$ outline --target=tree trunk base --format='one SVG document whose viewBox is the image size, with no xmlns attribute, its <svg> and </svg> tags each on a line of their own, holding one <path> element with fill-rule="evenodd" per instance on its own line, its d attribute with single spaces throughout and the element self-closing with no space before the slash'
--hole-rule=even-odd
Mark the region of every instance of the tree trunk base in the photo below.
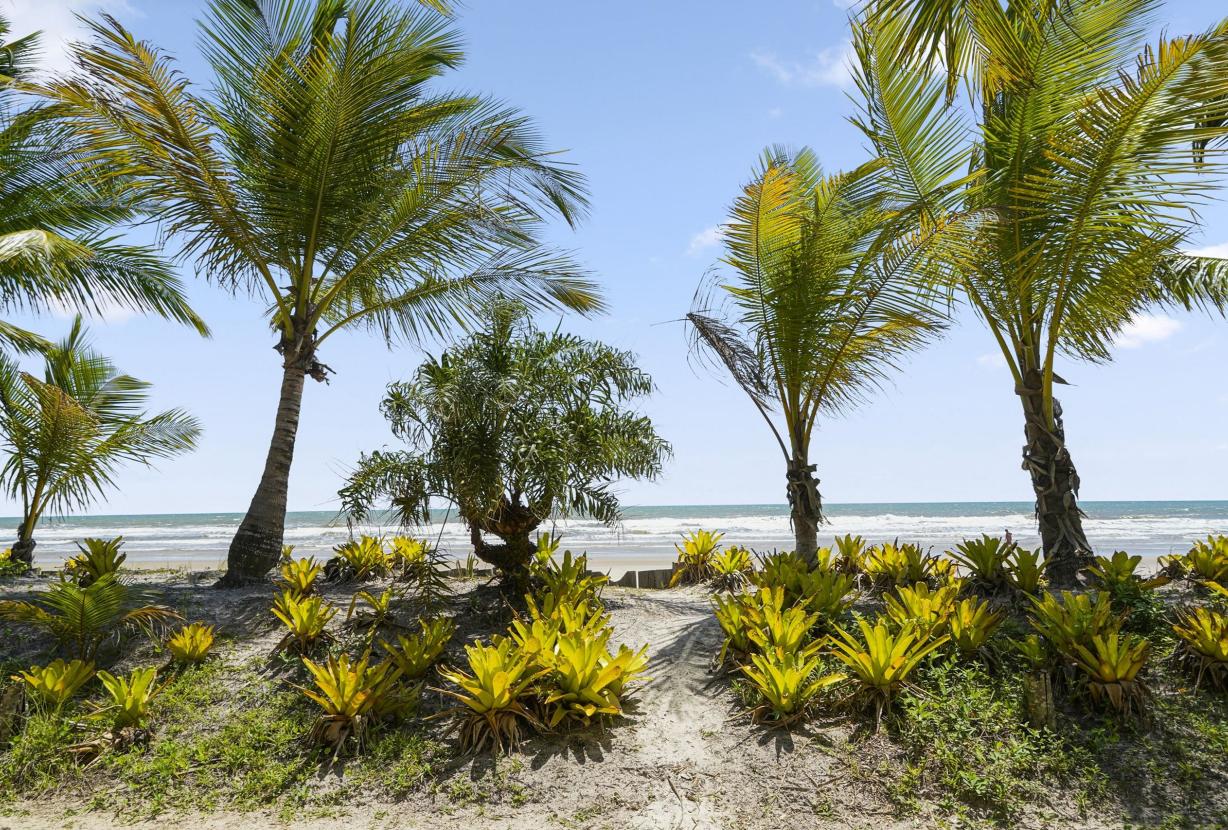
<svg viewBox="0 0 1228 830">
<path fill-rule="evenodd" d="M 35 540 L 31 539 L 22 539 L 13 544 L 11 549 L 13 560 L 24 564 L 32 567 L 34 550 L 36 546 Z"/>
</svg>

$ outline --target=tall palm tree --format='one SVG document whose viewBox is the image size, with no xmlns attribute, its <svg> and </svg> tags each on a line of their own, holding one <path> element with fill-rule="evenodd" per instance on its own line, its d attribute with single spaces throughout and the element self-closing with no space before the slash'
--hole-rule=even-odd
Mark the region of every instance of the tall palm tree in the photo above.
<svg viewBox="0 0 1228 830">
<path fill-rule="evenodd" d="M 537 231 L 552 214 L 573 222 L 586 204 L 581 176 L 554 160 L 524 116 L 483 98 L 440 92 L 431 83 L 463 57 L 446 17 L 431 9 L 375 0 L 213 0 L 202 24 L 203 53 L 214 75 L 208 96 L 196 92 L 167 57 L 109 17 L 93 25 L 94 42 L 75 51 L 79 77 L 45 87 L 115 170 L 136 180 L 143 199 L 157 206 L 166 234 L 181 239 L 201 274 L 229 289 L 254 295 L 267 308 L 282 366 L 280 400 L 263 475 L 230 548 L 225 585 L 261 577 L 280 556 L 289 476 L 305 377 L 323 381 L 331 370 L 320 361 L 321 344 L 342 330 L 360 328 L 411 341 L 475 319 L 497 295 L 515 297 L 531 308 L 599 309 L 594 286 L 568 257 L 538 247 Z"/>
<path fill-rule="evenodd" d="M 723 366 L 750 398 L 770 428 L 785 460 L 787 493 L 797 552 L 812 558 L 816 554 L 818 525 L 823 521 L 821 500 L 810 452 L 813 433 L 820 417 L 848 411 L 886 378 L 901 356 L 939 331 L 943 323 L 929 286 L 937 280 L 927 253 L 942 230 L 917 226 L 913 207 L 888 197 L 878 160 L 847 173 L 825 176 L 810 149 L 793 154 L 774 148 L 764 153 L 756 174 L 735 203 L 724 229 L 725 269 L 713 271 L 688 317 L 695 347 Z"/>
<path fill-rule="evenodd" d="M 1225 172 L 1224 114 L 1228 91 L 1228 21 L 1199 36 L 1163 37 L 1152 47 L 1143 43 L 1158 0 L 979 0 L 876 0 L 855 29 L 865 109 L 859 123 L 889 164 L 898 187 L 916 193 L 935 217 L 962 210 L 967 231 L 953 270 L 955 287 L 993 334 L 1011 375 L 1025 422 L 1024 468 L 1030 473 L 1044 550 L 1056 580 L 1070 582 L 1092 556 L 1077 500 L 1080 480 L 1071 456 L 1055 385 L 1065 383 L 1057 366 L 1063 358 L 1105 363 L 1111 358 L 1114 338 L 1134 315 L 1157 303 L 1225 305 L 1228 262 L 1182 253 L 1198 224 L 1196 210 Z M 956 191 L 947 185 L 958 174 L 971 184 Z M 962 87 L 970 91 L 967 105 L 954 94 Z"/>
<path fill-rule="evenodd" d="M 31 563 L 36 525 L 44 515 L 86 508 L 112 486 L 114 473 L 125 463 L 148 464 L 151 459 L 171 457 L 194 448 L 200 429 L 195 420 L 177 409 L 151 415 L 143 411 L 150 384 L 120 373 L 110 360 L 91 350 L 78 315 L 66 339 L 43 350 L 45 368 L 41 379 L 22 371 L 13 360 L 0 354 L 0 441 L 8 456 L 0 471 L 0 484 L 9 496 L 21 501 L 22 514 L 13 551 L 16 558 Z"/>
<path fill-rule="evenodd" d="M 190 325 L 204 335 L 208 329 L 186 303 L 181 284 L 164 262 L 147 248 L 123 243 L 109 229 L 137 218 L 136 206 L 122 189 L 96 176 L 79 140 L 47 106 L 18 106 L 24 83 L 34 69 L 38 42 L 37 33 L 9 40 L 10 24 L 0 15 L 0 310 L 35 312 L 66 309 L 99 312 L 115 306 L 152 313 Z M 25 352 L 48 345 L 44 339 L 0 319 L 0 343 Z"/>
</svg>

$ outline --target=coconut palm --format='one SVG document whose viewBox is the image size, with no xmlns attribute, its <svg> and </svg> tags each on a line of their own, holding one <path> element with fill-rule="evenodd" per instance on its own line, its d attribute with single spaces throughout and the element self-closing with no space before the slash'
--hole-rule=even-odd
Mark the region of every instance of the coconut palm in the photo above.
<svg viewBox="0 0 1228 830">
<path fill-rule="evenodd" d="M 121 191 L 89 172 L 79 138 L 66 129 L 47 106 L 17 107 L 23 82 L 34 69 L 38 41 L 36 33 L 9 40 L 9 22 L 0 15 L 0 310 L 35 312 L 69 309 L 98 312 L 117 307 L 152 313 L 187 324 L 206 334 L 206 327 L 187 305 L 180 283 L 164 262 L 148 249 L 124 243 L 109 234 L 112 227 L 136 218 L 135 206 Z M 0 342 L 24 352 L 47 345 L 44 339 L 0 319 Z"/>
<path fill-rule="evenodd" d="M 991 331 L 1006 362 L 1025 420 L 1024 468 L 1030 473 L 1043 545 L 1053 579 L 1069 583 L 1092 556 L 1077 501 L 1080 481 L 1067 444 L 1062 409 L 1053 391 L 1065 381 L 1057 367 L 1062 360 L 1109 361 L 1114 338 L 1133 317 L 1158 302 L 1221 305 L 1228 295 L 1224 261 L 1182 253 L 1197 225 L 1196 208 L 1218 183 L 1224 167 L 1224 101 L 1228 99 L 1228 22 L 1195 37 L 1164 37 L 1148 48 L 1143 39 L 1160 4 L 1154 0 L 1011 0 L 1006 4 L 968 0 L 877 0 L 855 27 L 860 86 L 866 102 L 860 124 L 890 166 L 897 187 L 925 203 L 935 217 L 963 210 L 968 233 L 956 258 L 954 286 Z M 957 174 L 972 183 L 956 192 L 948 186 Z M 953 95 L 962 86 L 970 91 L 967 106 Z"/>
<path fill-rule="evenodd" d="M 879 160 L 850 172 L 824 176 L 814 155 L 809 149 L 793 154 L 775 148 L 764 153 L 757 172 L 734 205 L 724 230 L 725 268 L 712 272 L 688 317 L 695 348 L 721 365 L 747 394 L 766 421 L 785 459 L 787 492 L 797 551 L 813 558 L 823 509 L 810 452 L 813 433 L 821 417 L 843 413 L 858 404 L 887 377 L 903 355 L 940 331 L 942 319 L 928 285 L 936 280 L 928 253 L 943 229 L 917 225 L 914 207 L 887 198 Z"/>
<path fill-rule="evenodd" d="M 594 288 L 569 258 L 538 247 L 535 235 L 552 214 L 572 222 L 585 205 L 582 178 L 552 158 L 525 117 L 486 99 L 436 90 L 432 82 L 464 57 L 445 17 L 428 8 L 378 0 L 213 0 L 202 24 L 203 51 L 214 78 L 210 96 L 199 94 L 165 54 L 137 39 L 111 17 L 92 25 L 94 41 L 75 50 L 78 78 L 45 87 L 117 172 L 129 176 L 204 276 L 236 292 L 250 294 L 266 307 L 282 369 L 279 405 L 263 474 L 229 551 L 226 585 L 262 576 L 280 558 L 289 475 L 306 376 L 322 382 L 331 370 L 320 361 L 322 344 L 342 330 L 362 328 L 392 340 L 415 340 L 470 320 L 497 296 L 515 296 L 532 308 L 598 309 Z"/>
<path fill-rule="evenodd" d="M 0 486 L 23 506 L 13 556 L 28 563 L 32 561 L 36 525 L 48 513 L 63 514 L 87 507 L 114 485 L 114 475 L 124 463 L 148 464 L 152 459 L 172 457 L 194 448 L 200 429 L 195 420 L 177 409 L 150 415 L 142 408 L 148 397 L 149 384 L 118 372 L 112 362 L 91 349 L 79 316 L 65 339 L 43 350 L 44 370 L 42 379 L 22 371 L 13 359 L 0 355 L 0 440 L 8 457 L 0 470 Z"/>
</svg>

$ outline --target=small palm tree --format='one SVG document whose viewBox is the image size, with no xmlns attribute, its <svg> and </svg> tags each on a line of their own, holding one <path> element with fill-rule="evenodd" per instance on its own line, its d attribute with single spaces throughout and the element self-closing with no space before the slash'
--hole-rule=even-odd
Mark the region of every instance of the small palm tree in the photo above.
<svg viewBox="0 0 1228 830">
<path fill-rule="evenodd" d="M 1030 473 L 1043 546 L 1053 580 L 1069 583 L 1092 559 L 1077 500 L 1080 482 L 1066 439 L 1062 409 L 1054 393 L 1061 358 L 1101 362 L 1111 360 L 1113 339 L 1134 315 L 1160 302 L 1226 306 L 1228 262 L 1182 253 L 1198 224 L 1196 209 L 1226 172 L 1224 102 L 1228 97 L 1228 20 L 1202 35 L 1161 38 L 1154 47 L 1142 43 L 1156 0 L 1011 0 L 1006 4 L 968 0 L 875 0 L 855 28 L 860 86 L 866 100 L 861 126 L 890 165 L 896 188 L 923 203 L 933 219 L 962 213 L 965 232 L 951 260 L 952 285 L 990 329 L 1009 369 L 1025 422 L 1024 468 Z M 960 82 L 970 91 L 970 107 L 953 101 Z M 953 189 L 957 177 L 969 186 Z"/>
<path fill-rule="evenodd" d="M 152 313 L 190 325 L 203 334 L 208 329 L 186 303 L 180 283 L 168 266 L 147 248 L 122 243 L 108 233 L 113 226 L 137 218 L 135 206 L 120 188 L 102 180 L 86 161 L 80 137 L 67 130 L 52 108 L 33 106 L 17 109 L 18 98 L 37 52 L 37 33 L 8 41 L 9 22 L 0 15 L 0 310 L 38 311 L 67 308 L 98 312 L 112 305 Z M 48 345 L 44 339 L 0 319 L 0 342 L 25 352 Z"/>
<path fill-rule="evenodd" d="M 42 380 L 22 371 L 12 359 L 0 355 L 0 440 L 8 457 L 0 470 L 0 486 L 23 507 L 13 551 L 15 559 L 32 562 L 35 526 L 47 512 L 64 513 L 86 507 L 112 487 L 114 474 L 125 462 L 148 464 L 151 459 L 171 457 L 192 449 L 200 432 L 197 421 L 177 409 L 149 416 L 143 409 L 149 384 L 118 372 L 108 359 L 90 350 L 79 316 L 65 340 L 44 350 L 45 371 Z"/>
<path fill-rule="evenodd" d="M 750 398 L 770 427 L 785 460 L 787 492 L 797 552 L 812 558 L 817 550 L 817 529 L 823 518 L 818 482 L 810 455 L 812 434 L 821 416 L 848 411 L 878 385 L 903 355 L 941 330 L 942 315 L 935 310 L 927 252 L 940 230 L 915 227 L 911 205 L 887 201 L 878 160 L 850 172 L 824 176 L 811 150 L 791 154 L 775 148 L 764 153 L 759 169 L 734 206 L 724 232 L 727 271 L 713 272 L 715 293 L 701 289 L 688 319 L 696 348 L 722 365 Z"/>
<path fill-rule="evenodd" d="M 340 331 L 357 328 L 412 341 L 473 320 L 497 296 L 514 296 L 534 308 L 599 309 L 594 286 L 568 257 L 540 248 L 535 240 L 544 220 L 556 214 L 572 223 L 585 207 L 583 180 L 548 153 L 526 117 L 486 99 L 436 90 L 432 82 L 464 58 L 446 18 L 434 9 L 382 0 L 213 0 L 201 28 L 205 57 L 213 75 L 213 92 L 205 98 L 174 67 L 170 59 L 109 17 L 93 25 L 94 42 L 75 51 L 80 77 L 45 87 L 116 173 L 129 177 L 203 275 L 232 290 L 255 296 L 267 310 L 283 372 L 277 414 L 262 477 L 228 553 L 227 585 L 259 578 L 278 561 L 282 545 L 288 481 L 306 376 L 322 382 L 331 370 L 320 361 L 321 344 Z"/>
<path fill-rule="evenodd" d="M 523 306 L 500 303 L 487 327 L 421 365 L 412 381 L 392 385 L 382 407 L 395 435 L 410 445 L 409 451 L 377 451 L 363 456 L 340 494 L 344 511 L 361 521 L 381 502 L 390 502 L 402 523 L 415 526 L 429 522 L 432 498 L 450 501 L 469 528 L 476 555 L 500 569 L 511 585 L 523 586 L 536 544 L 531 534 L 550 517 L 587 517 L 612 525 L 621 519 L 620 501 L 610 485 L 617 479 L 655 479 L 671 450 L 646 417 L 630 409 L 629 404 L 653 391 L 651 377 L 636 366 L 633 355 L 603 344 L 556 331 L 543 332 L 534 327 Z"/>
</svg>

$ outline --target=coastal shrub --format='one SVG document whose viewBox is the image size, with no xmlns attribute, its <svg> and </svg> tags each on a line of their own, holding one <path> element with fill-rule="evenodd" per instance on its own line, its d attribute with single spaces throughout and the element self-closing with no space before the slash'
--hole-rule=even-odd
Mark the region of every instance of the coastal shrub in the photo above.
<svg viewBox="0 0 1228 830">
<path fill-rule="evenodd" d="M 1097 704 L 1108 704 L 1121 714 L 1141 713 L 1146 699 L 1147 687 L 1137 676 L 1146 664 L 1150 651 L 1150 643 L 1143 637 L 1123 632 L 1112 631 L 1102 635 L 1092 635 L 1090 645 L 1076 642 L 1073 647 L 1073 656 L 1076 666 L 1082 671 L 1093 702 Z"/>
<path fill-rule="evenodd" d="M 861 637 L 839 628 L 832 639 L 833 655 L 847 667 L 856 686 L 852 702 L 860 706 L 872 706 L 875 711 L 875 724 L 881 723 L 882 715 L 891 711 L 892 702 L 906 685 L 911 674 L 926 656 L 947 642 L 946 636 L 928 640 L 908 625 L 895 633 L 881 618 L 872 624 L 862 618 L 857 622 Z"/>
<path fill-rule="evenodd" d="M 33 666 L 27 671 L 20 671 L 11 678 L 21 684 L 30 695 L 58 711 L 96 674 L 93 662 L 76 659 L 67 662 L 61 659 L 55 659 L 45 667 Z"/>
<path fill-rule="evenodd" d="M 684 534 L 683 545 L 675 544 L 677 555 L 670 584 L 671 587 L 681 584 L 697 584 L 706 582 L 714 576 L 713 560 L 720 547 L 720 540 L 724 537 L 724 533 L 715 533 L 702 529 L 698 529 L 689 534 Z"/>
<path fill-rule="evenodd" d="M 1016 545 L 1012 549 L 1007 568 L 1007 578 L 1013 590 L 1028 596 L 1036 596 L 1045 584 L 1045 571 L 1047 564 L 1041 549 L 1027 550 Z"/>
<path fill-rule="evenodd" d="M 305 597 L 313 593 L 315 589 L 315 582 L 324 569 L 312 556 L 298 559 L 287 559 L 280 565 L 280 584 L 284 590 L 300 598 Z"/>
<path fill-rule="evenodd" d="M 834 539 L 837 554 L 833 562 L 833 567 L 841 572 L 851 574 L 857 574 L 865 572 L 865 559 L 867 551 L 867 544 L 863 537 L 847 534 Z"/>
<path fill-rule="evenodd" d="M 287 590 L 276 597 L 271 612 L 289 629 L 277 647 L 282 650 L 292 650 L 300 654 L 306 654 L 319 642 L 333 638 L 326 630 L 327 624 L 337 612 L 336 608 L 317 595 L 299 597 Z"/>
<path fill-rule="evenodd" d="M 1178 613 L 1176 622 L 1171 626 L 1178 639 L 1177 657 L 1195 672 L 1195 689 L 1206 679 L 1212 687 L 1218 689 L 1228 688 L 1228 617 L 1217 611 L 1205 608 L 1192 608 Z"/>
<path fill-rule="evenodd" d="M 418 600 L 423 611 L 429 614 L 437 613 L 444 599 L 451 591 L 442 563 L 438 557 L 438 551 L 429 541 L 405 536 L 397 536 L 390 541 L 389 555 L 396 579 L 406 585 L 406 593 Z"/>
<path fill-rule="evenodd" d="M 325 563 L 324 574 L 331 581 L 346 582 L 385 578 L 391 574 L 393 561 L 384 548 L 381 538 L 363 535 L 358 539 L 348 541 L 334 547 L 334 556 Z"/>
<path fill-rule="evenodd" d="M 980 539 L 967 539 L 957 545 L 955 550 L 948 551 L 947 555 L 966 570 L 973 586 L 983 592 L 996 593 L 1004 589 L 1009 582 L 1008 567 L 1013 548 L 1012 544 L 1006 542 L 1000 537 L 993 537 L 984 533 Z"/>
<path fill-rule="evenodd" d="M 124 541 L 122 535 L 111 539 L 87 538 L 77 543 L 78 553 L 67 560 L 64 566 L 65 573 L 80 586 L 87 586 L 104 576 L 117 574 L 127 557 L 120 550 Z"/>
<path fill-rule="evenodd" d="M 517 747 L 526 729 L 540 729 L 544 726 L 531 709 L 534 685 L 549 669 L 539 667 L 533 655 L 525 653 L 511 638 L 502 638 L 492 646 L 476 643 L 465 647 L 469 671 L 462 669 L 440 669 L 441 676 L 458 688 L 441 690 L 458 701 L 459 705 L 449 710 L 454 716 L 462 751 L 479 752 L 488 747 L 498 752 Z"/>
<path fill-rule="evenodd" d="M 560 632 L 554 639 L 552 650 L 537 653 L 536 661 L 548 669 L 538 680 L 542 688 L 537 692 L 548 715 L 547 723 L 552 728 L 566 721 L 586 726 L 595 720 L 621 715 L 624 693 L 630 684 L 643 670 L 647 662 L 647 645 L 638 651 L 622 646 L 614 654 L 608 649 L 612 629 L 607 628 L 595 634 L 589 631 Z"/>
<path fill-rule="evenodd" d="M 12 547 L 0 550 L 0 579 L 19 576 L 27 572 L 30 568 L 29 564 L 14 557 Z"/>
<path fill-rule="evenodd" d="M 157 604 L 152 593 L 134 588 L 119 581 L 114 574 L 107 574 L 85 586 L 66 580 L 53 581 L 46 590 L 36 593 L 30 601 L 0 600 L 0 619 L 23 623 L 45 631 L 57 640 L 60 647 L 73 657 L 85 660 L 93 660 L 101 646 L 107 641 L 134 630 L 144 630 L 152 634 L 172 621 L 182 619 L 178 613 L 165 605 Z"/>
<path fill-rule="evenodd" d="M 203 662 L 209 655 L 215 642 L 215 628 L 211 626 L 196 622 L 182 627 L 167 640 L 167 647 L 174 661 L 183 664 Z"/>
<path fill-rule="evenodd" d="M 714 594 L 712 601 L 715 617 L 725 637 L 717 659 L 718 665 L 724 665 L 730 658 L 735 662 L 744 662 L 756 647 L 751 637 L 752 632 L 762 629 L 764 622 L 764 605 L 774 601 L 773 589 L 763 588 L 754 593 L 724 596 Z"/>
<path fill-rule="evenodd" d="M 1075 594 L 1069 591 L 1063 591 L 1060 599 L 1052 594 L 1045 594 L 1038 598 L 1033 598 L 1031 625 L 1058 653 L 1073 660 L 1076 645 L 1090 646 L 1094 637 L 1117 631 L 1121 625 L 1121 618 L 1114 613 L 1108 593 L 1094 592 L 1086 594 Z"/>
<path fill-rule="evenodd" d="M 928 640 L 945 634 L 949 618 L 953 612 L 958 591 L 953 586 L 943 586 L 933 590 L 924 581 L 911 586 L 899 586 L 890 594 L 884 595 L 885 609 L 885 618 L 897 629 L 911 628 L 921 639 Z"/>
<path fill-rule="evenodd" d="M 952 642 L 962 657 L 972 656 L 982 649 L 1005 618 L 1004 612 L 993 610 L 989 602 L 981 599 L 967 598 L 953 605 L 946 625 Z"/>
<path fill-rule="evenodd" d="M 740 667 L 760 701 L 749 713 L 755 723 L 770 722 L 777 726 L 786 726 L 806 717 L 824 690 L 844 680 L 845 676 L 839 673 L 825 673 L 818 642 L 809 647 L 795 651 L 776 649 L 751 655 L 750 664 Z"/>
<path fill-rule="evenodd" d="M 773 649 L 794 652 L 809 644 L 813 638 L 810 633 L 818 619 L 818 614 L 808 613 L 803 606 L 786 606 L 782 589 L 762 589 L 770 592 L 770 598 L 763 598 L 761 624 L 749 631 L 749 637 L 756 650 L 763 652 Z"/>
<path fill-rule="evenodd" d="M 536 577 L 541 586 L 538 592 L 540 598 L 551 594 L 559 604 L 574 605 L 579 602 L 588 602 L 599 603 L 602 591 L 609 580 L 607 576 L 589 573 L 586 553 L 575 557 L 569 549 L 558 562 L 551 557 L 537 570 Z"/>
<path fill-rule="evenodd" d="M 394 589 L 390 587 L 378 594 L 365 590 L 360 590 L 353 595 L 346 616 L 346 621 L 367 626 L 373 632 L 392 618 L 393 611 L 392 604 L 396 596 Z M 360 603 L 363 607 L 359 608 Z"/>
<path fill-rule="evenodd" d="M 1097 556 L 1087 571 L 1096 584 L 1110 595 L 1115 612 L 1126 615 L 1124 627 L 1128 630 L 1150 633 L 1165 625 L 1166 610 L 1162 602 L 1154 596 L 1154 590 L 1170 581 L 1169 577 L 1162 573 L 1150 578 L 1144 578 L 1136 572 L 1143 557 L 1130 555 L 1123 551 L 1115 551 L 1111 557 Z"/>
<path fill-rule="evenodd" d="M 812 568 L 803 557 L 793 552 L 779 553 L 763 558 L 760 569 L 751 575 L 751 580 L 757 587 L 783 590 L 785 605 L 801 604 L 819 616 L 819 623 L 826 625 L 834 624 L 855 601 L 857 593 L 855 588 L 856 578 L 854 574 L 838 570 L 829 548 L 820 548 L 816 556 L 817 566 Z"/>
<path fill-rule="evenodd" d="M 455 625 L 450 619 L 419 619 L 419 632 L 408 635 L 398 635 L 395 643 L 381 641 L 381 646 L 390 661 L 396 665 L 406 680 L 415 680 L 424 676 L 428 670 L 439 658 L 455 631 Z"/>
<path fill-rule="evenodd" d="M 1228 583 L 1228 535 L 1209 535 L 1206 540 L 1197 540 L 1188 552 L 1181 556 L 1170 557 L 1161 560 L 1165 567 L 1165 572 L 1171 576 L 1188 577 L 1198 580 L 1223 584 Z"/>
<path fill-rule="evenodd" d="M 367 654 L 354 663 L 344 654 L 329 657 L 323 665 L 304 657 L 302 661 L 312 678 L 316 688 L 297 687 L 305 696 L 319 705 L 323 712 L 312 725 L 309 735 L 312 742 L 333 748 L 335 758 L 352 738 L 356 751 L 361 753 L 368 728 L 387 711 L 386 704 L 395 697 L 400 670 L 393 662 L 370 663 Z"/>
<path fill-rule="evenodd" d="M 737 591 L 749 582 L 754 570 L 750 551 L 746 547 L 731 546 L 717 553 L 712 560 L 713 577 L 710 584 L 715 591 Z"/>
</svg>

